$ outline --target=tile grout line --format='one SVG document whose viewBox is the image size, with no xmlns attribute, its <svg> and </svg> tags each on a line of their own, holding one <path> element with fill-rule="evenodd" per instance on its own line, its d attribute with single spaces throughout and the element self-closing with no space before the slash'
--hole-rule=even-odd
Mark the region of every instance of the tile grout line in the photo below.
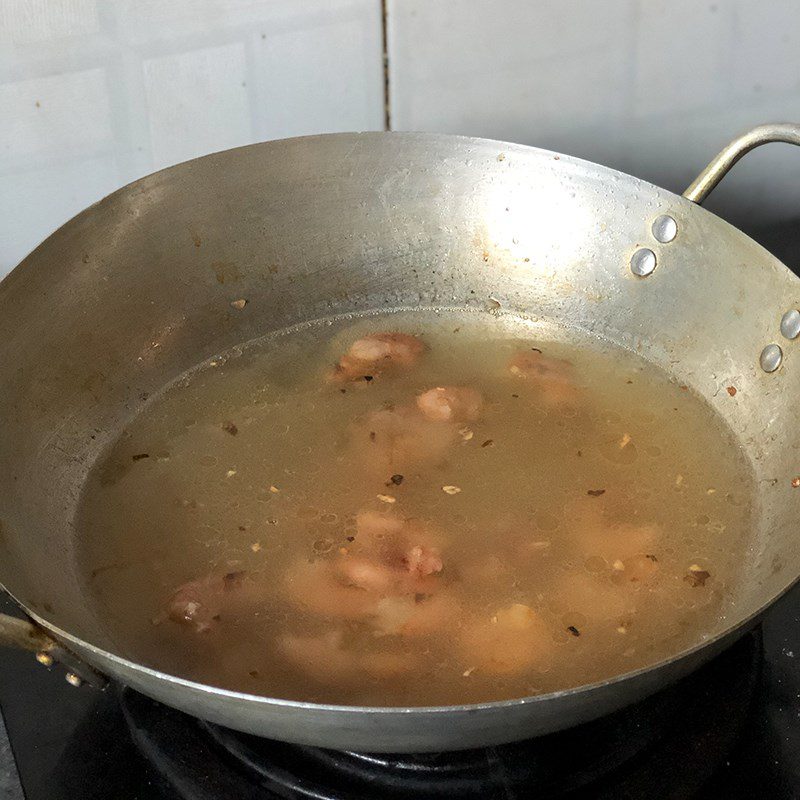
<svg viewBox="0 0 800 800">
<path fill-rule="evenodd" d="M 388 0 L 381 0 L 382 51 L 383 80 L 384 110 L 384 131 L 391 131 L 390 79 L 389 66 L 388 37 Z"/>
</svg>

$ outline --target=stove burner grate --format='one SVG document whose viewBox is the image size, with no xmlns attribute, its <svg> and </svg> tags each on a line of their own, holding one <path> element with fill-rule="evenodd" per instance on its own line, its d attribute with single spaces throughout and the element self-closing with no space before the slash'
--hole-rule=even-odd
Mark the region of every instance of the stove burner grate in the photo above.
<svg viewBox="0 0 800 800">
<path fill-rule="evenodd" d="M 589 797 L 599 800 L 621 797 L 652 797 L 655 786 L 668 798 L 692 797 L 707 782 L 733 748 L 745 724 L 759 678 L 762 651 L 760 633 L 755 631 L 696 673 L 644 701 L 602 719 L 569 730 L 534 739 L 496 747 L 450 753 L 399 755 L 340 752 L 278 742 L 240 733 L 194 719 L 126 689 L 122 691 L 123 708 L 135 742 L 157 772 L 172 797 L 196 800 L 263 800 L 267 798 L 314 798 L 318 800 L 356 800 L 414 798 L 418 800 L 473 800 L 515 800 L 525 798 Z"/>
</svg>

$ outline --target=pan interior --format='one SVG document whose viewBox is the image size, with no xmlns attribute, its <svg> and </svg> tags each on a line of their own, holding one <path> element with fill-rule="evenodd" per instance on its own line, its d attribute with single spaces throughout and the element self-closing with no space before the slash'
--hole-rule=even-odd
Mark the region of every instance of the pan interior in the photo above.
<svg viewBox="0 0 800 800">
<path fill-rule="evenodd" d="M 117 652 L 166 672 L 210 685 L 286 699 L 358 706 L 437 706 L 496 701 L 573 688 L 658 662 L 720 630 L 740 589 L 751 550 L 754 486 L 753 470 L 726 424 L 707 403 L 644 359 L 586 332 L 496 312 L 433 309 L 330 318 L 295 327 L 216 356 L 153 397 L 98 461 L 87 482 L 78 516 L 79 561 L 97 618 L 103 622 Z M 427 349 L 411 367 L 340 378 L 332 367 L 355 340 L 383 330 L 414 335 Z M 423 416 L 416 399 L 438 386 L 455 386 L 473 405 L 450 420 Z M 415 547 L 437 552 L 436 572 L 411 575 L 406 556 Z"/>
</svg>

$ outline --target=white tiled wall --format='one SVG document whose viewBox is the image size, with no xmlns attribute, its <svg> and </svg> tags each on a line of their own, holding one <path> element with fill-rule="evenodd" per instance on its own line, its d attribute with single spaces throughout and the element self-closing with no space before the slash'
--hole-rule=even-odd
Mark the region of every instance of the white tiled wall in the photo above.
<svg viewBox="0 0 800 800">
<path fill-rule="evenodd" d="M 800 120 L 800 4 L 795 0 L 551 0 L 448 0 L 389 0 L 389 44 L 393 128 L 442 131 L 525 142 L 599 161 L 680 192 L 726 141 L 749 127 L 765 121 Z M 748 229 L 762 222 L 800 216 L 800 149 L 775 144 L 747 156 L 711 198 L 708 205 Z"/>
<path fill-rule="evenodd" d="M 40 43 L 54 40 L 64 37 L 85 35 L 97 32 L 100 26 L 95 0 L 5 0 L 0 7 L 0 17 L 5 40 L 21 44 Z"/>
<path fill-rule="evenodd" d="M 0 165 L 9 169 L 19 166 L 34 166 L 51 143 L 57 143 L 58 157 L 78 156 L 108 148 L 113 141 L 108 87 L 105 78 L 105 71 L 100 67 L 57 75 L 50 75 L 0 85 L 0 107 L 3 111 L 3 123 L 0 129 Z"/>
<path fill-rule="evenodd" d="M 246 82 L 248 76 L 244 43 L 237 41 L 225 45 L 199 48 L 145 59 L 142 64 L 152 159 L 159 164 L 170 164 L 205 153 L 234 146 L 252 140 L 252 124 Z M 213 116 L 208 113 L 209 107 L 214 109 Z"/>
<path fill-rule="evenodd" d="M 57 226 L 89 204 L 131 180 L 165 166 L 209 152 L 271 138 L 339 130 L 383 129 L 382 29 L 380 0 L 0 0 L 0 278 Z"/>
<path fill-rule="evenodd" d="M 338 130 L 383 128 L 382 16 L 380 0 L 0 0 L 0 277 L 58 225 L 91 202 L 134 178 L 196 155 L 264 139 Z M 435 130 L 526 142 L 602 162 L 680 191 L 728 138 L 754 124 L 775 119 L 800 119 L 800 4 L 794 0 L 387 0 L 392 121 L 396 129 Z M 708 202 L 743 228 L 800 215 L 800 151 L 777 144 L 748 155 Z"/>
</svg>

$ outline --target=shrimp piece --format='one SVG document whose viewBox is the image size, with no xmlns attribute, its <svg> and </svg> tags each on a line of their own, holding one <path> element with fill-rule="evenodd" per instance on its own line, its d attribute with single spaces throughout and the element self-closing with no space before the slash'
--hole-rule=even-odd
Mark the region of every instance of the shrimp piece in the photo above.
<svg viewBox="0 0 800 800">
<path fill-rule="evenodd" d="M 426 349 L 425 344 L 415 336 L 401 333 L 377 333 L 365 336 L 355 341 L 339 361 L 332 373 L 331 378 L 337 381 L 353 381 L 376 377 L 388 369 L 408 369 L 414 366 Z"/>
<path fill-rule="evenodd" d="M 408 673 L 414 668 L 416 660 L 410 653 L 368 652 L 356 653 L 345 648 L 341 631 L 335 630 L 316 636 L 284 635 L 277 640 L 277 649 L 287 660 L 318 682 L 328 684 L 356 686 L 363 681 L 365 674 L 371 677 L 387 679 Z"/>
<path fill-rule="evenodd" d="M 432 536 L 421 523 L 375 512 L 363 512 L 356 517 L 356 535 L 354 543 L 347 551 L 328 561 L 300 562 L 288 570 L 285 576 L 286 597 L 301 609 L 329 618 L 354 619 L 364 620 L 374 615 L 380 599 L 387 598 L 433 594 L 438 588 L 438 573 L 443 569 L 440 552 Z"/>
<path fill-rule="evenodd" d="M 327 682 L 335 678 L 342 679 L 352 678 L 349 672 L 352 665 L 351 660 L 341 647 L 342 636 L 340 631 L 331 631 L 319 636 L 306 636 L 284 635 L 277 640 L 277 649 L 285 658 L 320 682 Z"/>
<path fill-rule="evenodd" d="M 436 572 L 441 570 L 443 564 L 437 550 L 425 550 L 419 546 L 410 548 L 414 562 L 409 562 L 406 556 L 398 555 L 390 546 L 369 557 L 347 554 L 343 555 L 334 562 L 334 568 L 341 581 L 347 585 L 378 594 L 382 597 L 431 593 L 437 590 Z"/>
<path fill-rule="evenodd" d="M 574 404 L 578 398 L 578 391 L 573 378 L 573 368 L 571 362 L 561 359 L 546 357 L 537 348 L 517 353 L 510 361 L 508 367 L 510 373 L 526 380 L 535 385 L 548 405 L 554 406 Z"/>
<path fill-rule="evenodd" d="M 383 597 L 377 604 L 373 622 L 376 633 L 383 635 L 395 635 L 400 634 L 414 612 L 414 599 L 411 595 L 404 596 Z"/>
<path fill-rule="evenodd" d="M 659 572 L 658 560 L 654 554 L 638 554 L 623 560 L 619 560 L 613 564 L 614 573 L 613 578 L 615 583 L 633 588 L 638 588 L 644 584 L 651 583 L 657 576 Z"/>
<path fill-rule="evenodd" d="M 590 501 L 580 501 L 567 511 L 568 521 L 572 527 L 574 540 L 585 557 L 598 556 L 604 559 L 609 565 L 639 556 L 651 555 L 660 535 L 658 528 L 654 524 L 608 523 L 600 509 L 594 507 L 595 500 Z"/>
<path fill-rule="evenodd" d="M 237 605 L 245 605 L 256 602 L 263 597 L 254 583 L 248 579 L 244 571 L 233 571 L 224 573 L 214 573 L 185 583 L 178 587 L 166 603 L 165 616 L 174 622 L 190 626 L 199 633 L 206 633 L 218 622 L 225 611 L 229 611 Z"/>
<path fill-rule="evenodd" d="M 356 519 L 357 541 L 371 553 L 390 566 L 404 571 L 415 577 L 423 578 L 437 574 L 443 570 L 439 537 L 418 520 L 400 518 L 384 513 L 368 511 L 357 515 Z"/>
<path fill-rule="evenodd" d="M 432 579 L 433 572 L 422 573 L 418 567 L 412 568 L 405 563 L 392 567 L 374 560 L 347 554 L 338 559 L 333 565 L 337 573 L 348 586 L 352 586 L 384 596 L 424 593 L 435 589 Z M 438 566 L 441 571 L 441 558 L 432 554 L 427 557 L 428 569 Z M 423 548 L 412 548 L 413 552 Z"/>
<path fill-rule="evenodd" d="M 402 574 L 396 570 L 367 558 L 350 555 L 346 555 L 336 560 L 334 567 L 336 571 L 348 585 L 368 591 L 386 594 L 397 590 Z"/>
<path fill-rule="evenodd" d="M 346 355 L 350 358 L 363 363 L 376 363 L 388 360 L 399 366 L 410 367 L 416 363 L 426 348 L 425 344 L 418 338 L 412 335 L 401 333 L 377 333 L 360 338 L 353 343 Z"/>
<path fill-rule="evenodd" d="M 419 636 L 447 630 L 458 617 L 461 606 L 455 598 L 443 591 L 434 595 L 394 596 L 384 598 L 378 603 L 373 623 L 376 632 L 385 635 Z"/>
<path fill-rule="evenodd" d="M 408 550 L 404 558 L 405 565 L 408 572 L 422 576 L 432 575 L 441 572 L 443 568 L 443 563 L 441 557 L 435 548 L 427 547 L 420 545 L 415 545 Z"/>
<path fill-rule="evenodd" d="M 526 605 L 516 603 L 498 610 L 490 619 L 477 621 L 465 627 L 459 642 L 462 657 L 469 666 L 487 674 L 500 675 L 516 674 L 526 669 L 546 666 L 550 660 L 555 646 L 547 625 L 533 609 Z"/>
<path fill-rule="evenodd" d="M 435 422 L 470 422 L 475 420 L 479 417 L 483 403 L 482 395 L 476 390 L 468 387 L 437 387 L 424 392 L 416 397 L 416 406 L 426 419 Z"/>
<path fill-rule="evenodd" d="M 507 607 L 498 610 L 493 621 L 500 625 L 509 629 L 518 630 L 526 630 L 531 628 L 538 622 L 538 617 L 536 613 L 533 609 L 526 605 L 518 603 L 514 603 Z"/>
<path fill-rule="evenodd" d="M 432 534 L 419 522 L 376 512 L 363 512 L 356 517 L 356 534 L 353 545 L 330 560 L 298 563 L 288 570 L 285 577 L 286 597 L 298 608 L 327 618 L 374 621 L 378 631 L 399 631 L 401 624 L 413 615 L 422 615 L 415 605 L 440 589 L 438 574 L 444 566 Z"/>
<path fill-rule="evenodd" d="M 369 559 L 348 554 L 329 562 L 300 563 L 291 568 L 285 575 L 286 596 L 298 609 L 331 619 L 368 621 L 376 616 L 382 600 L 388 597 L 396 598 L 411 597 L 420 592 L 435 589 L 429 584 L 414 580 L 407 572 L 393 569 Z"/>
<path fill-rule="evenodd" d="M 401 474 L 418 465 L 434 463 L 442 460 L 449 448 L 459 440 L 457 427 L 432 422 L 421 415 L 416 408 L 399 407 L 374 412 L 354 425 L 352 443 L 355 460 L 365 466 L 370 475 L 379 476 L 384 482 L 389 475 L 397 473 Z"/>
<path fill-rule="evenodd" d="M 362 587 L 344 581 L 332 562 L 316 561 L 298 563 L 288 570 L 284 578 L 287 598 L 299 609 L 332 619 L 365 619 L 374 613 L 379 598 Z"/>
</svg>

